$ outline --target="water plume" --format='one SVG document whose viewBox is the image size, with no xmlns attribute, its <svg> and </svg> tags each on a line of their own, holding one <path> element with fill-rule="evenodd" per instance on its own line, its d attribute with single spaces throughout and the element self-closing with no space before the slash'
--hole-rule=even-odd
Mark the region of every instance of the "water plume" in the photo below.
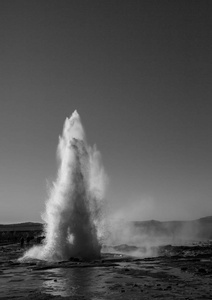
<svg viewBox="0 0 212 300">
<path fill-rule="evenodd" d="M 50 191 L 49 197 L 46 203 L 46 210 L 42 217 L 45 222 L 45 240 L 41 246 L 36 246 L 28 250 L 24 255 L 22 260 L 33 258 L 51 261 L 67 260 L 71 257 L 80 257 L 84 259 L 92 259 L 100 256 L 101 246 L 101 207 L 103 202 L 105 185 L 105 174 L 101 162 L 101 157 L 99 151 L 95 147 L 89 147 L 86 142 L 85 133 L 81 123 L 79 114 L 75 111 L 70 118 L 65 120 L 62 136 L 60 137 L 57 152 L 59 163 L 57 178 Z"/>
</svg>

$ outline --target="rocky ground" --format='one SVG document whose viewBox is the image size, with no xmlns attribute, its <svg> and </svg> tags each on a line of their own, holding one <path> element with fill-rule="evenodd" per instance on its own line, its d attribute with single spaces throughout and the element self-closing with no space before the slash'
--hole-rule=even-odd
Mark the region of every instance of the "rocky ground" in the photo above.
<svg viewBox="0 0 212 300">
<path fill-rule="evenodd" d="M 121 254 L 104 253 L 101 259 L 96 261 L 88 262 L 83 261 L 77 258 L 73 258 L 69 261 L 54 263 L 48 263 L 40 261 L 33 261 L 22 263 L 17 260 L 22 254 L 24 249 L 20 248 L 18 244 L 8 245 L 0 245 L 0 299 L 73 299 L 77 300 L 82 299 L 124 299 L 212 299 L 212 242 L 207 242 L 184 246 L 163 246 L 158 249 L 158 256 L 145 258 L 133 257 Z"/>
</svg>

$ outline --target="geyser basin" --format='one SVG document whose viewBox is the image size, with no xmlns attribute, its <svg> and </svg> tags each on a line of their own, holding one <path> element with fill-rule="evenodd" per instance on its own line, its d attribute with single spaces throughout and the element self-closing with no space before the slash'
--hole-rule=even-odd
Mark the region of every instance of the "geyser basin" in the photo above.
<svg viewBox="0 0 212 300">
<path fill-rule="evenodd" d="M 43 245 L 34 247 L 27 251 L 22 258 L 22 260 L 34 258 L 50 261 L 54 261 L 67 260 L 71 257 L 79 257 L 83 259 L 91 259 L 100 257 L 101 245 L 100 241 L 101 237 L 101 211 L 102 201 L 104 197 L 105 175 L 101 162 L 100 154 L 95 147 L 89 147 L 86 142 L 85 135 L 79 114 L 75 111 L 70 118 L 65 120 L 62 136 L 60 137 L 57 152 L 59 160 L 59 167 L 56 181 L 54 182 L 48 199 L 46 203 L 46 209 L 45 213 L 42 217 L 45 222 L 45 238 Z"/>
</svg>

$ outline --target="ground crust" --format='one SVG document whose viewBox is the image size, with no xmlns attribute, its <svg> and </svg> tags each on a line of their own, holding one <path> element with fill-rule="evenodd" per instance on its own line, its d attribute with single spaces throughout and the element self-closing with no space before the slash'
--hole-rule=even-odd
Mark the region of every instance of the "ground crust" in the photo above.
<svg viewBox="0 0 212 300">
<path fill-rule="evenodd" d="M 23 250 L 17 244 L 0 246 L 0 299 L 100 299 L 198 299 L 212 299 L 212 242 L 200 243 L 190 246 L 164 246 L 159 249 L 159 256 L 146 258 L 131 257 L 127 255 L 104 253 L 100 259 L 88 262 L 83 261 L 79 258 L 72 258 L 68 261 L 60 262 L 56 262 L 30 261 L 22 263 L 17 260 L 22 254 Z"/>
</svg>

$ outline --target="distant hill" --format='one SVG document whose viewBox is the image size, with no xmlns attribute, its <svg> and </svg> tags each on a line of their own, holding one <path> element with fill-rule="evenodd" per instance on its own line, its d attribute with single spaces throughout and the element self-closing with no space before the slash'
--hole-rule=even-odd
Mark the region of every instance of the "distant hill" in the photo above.
<svg viewBox="0 0 212 300">
<path fill-rule="evenodd" d="M 206 223 L 211 222 L 212 222 L 212 216 L 208 216 L 206 217 L 205 217 L 198 219 L 200 222 L 208 222 Z"/>
<path fill-rule="evenodd" d="M 141 236 L 146 236 L 149 238 L 168 238 L 173 241 L 178 240 L 201 240 L 212 239 L 212 216 L 208 216 L 196 220 L 188 221 L 167 221 L 163 222 L 155 220 L 143 221 L 135 221 L 130 223 L 129 225 L 131 232 L 131 234 Z M 4 224 L 0 225 L 0 232 L 5 231 L 42 231 L 44 226 L 42 223 L 26 222 L 25 223 L 11 224 Z"/>
<path fill-rule="evenodd" d="M 162 222 L 153 220 L 149 221 L 138 221 L 132 222 L 135 232 L 140 235 L 146 235 L 150 237 L 166 237 L 174 239 L 172 240 L 179 239 L 193 240 L 197 239 L 199 240 L 212 239 L 212 215 L 207 217 L 201 218 L 196 220 L 188 221 L 168 221 Z"/>
<path fill-rule="evenodd" d="M 26 222 L 25 223 L 11 224 L 0 224 L 0 231 L 42 231 L 43 229 L 43 225 L 42 223 Z"/>
</svg>

